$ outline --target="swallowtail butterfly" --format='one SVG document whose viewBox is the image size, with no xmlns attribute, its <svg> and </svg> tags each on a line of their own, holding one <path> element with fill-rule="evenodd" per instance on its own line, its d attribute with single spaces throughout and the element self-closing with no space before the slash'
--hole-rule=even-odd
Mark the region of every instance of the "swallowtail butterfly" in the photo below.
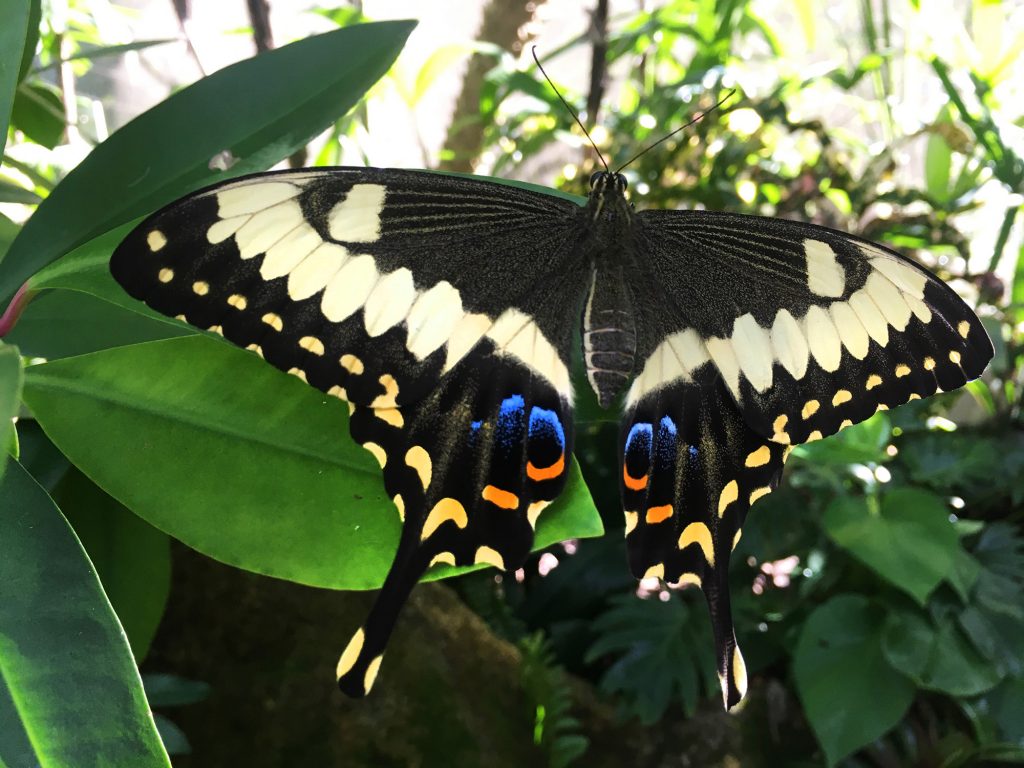
<svg viewBox="0 0 1024 768">
<path fill-rule="evenodd" d="M 978 318 L 950 288 L 923 268 L 887 248 L 830 229 L 792 221 L 705 211 L 635 211 L 626 198 L 626 178 L 615 171 L 593 174 L 587 205 L 494 182 L 415 171 L 366 168 L 321 168 L 252 175 L 198 191 L 150 216 L 119 245 L 111 259 L 112 274 L 130 294 L 161 312 L 218 333 L 320 390 L 349 402 L 351 436 L 376 458 L 403 525 L 399 547 L 376 604 L 339 659 L 337 674 L 341 690 L 360 697 L 371 688 L 401 606 L 430 565 L 487 563 L 506 570 L 518 569 L 530 551 L 536 520 L 563 489 L 572 457 L 574 412 L 569 359 L 580 351 L 590 385 L 605 408 L 623 399 L 618 461 L 629 565 L 635 576 L 700 585 L 709 604 L 725 705 L 733 708 L 744 696 L 747 675 L 733 630 L 727 579 L 729 559 L 750 506 L 776 487 L 792 446 L 826 437 L 883 409 L 961 386 L 980 375 L 994 351 Z"/>
</svg>

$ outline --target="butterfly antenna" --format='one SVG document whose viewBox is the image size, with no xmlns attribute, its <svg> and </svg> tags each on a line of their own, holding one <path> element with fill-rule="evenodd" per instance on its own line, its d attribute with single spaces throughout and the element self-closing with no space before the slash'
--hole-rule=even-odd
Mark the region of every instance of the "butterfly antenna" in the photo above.
<svg viewBox="0 0 1024 768">
<path fill-rule="evenodd" d="M 606 171 L 611 172 L 607 163 L 600 150 L 583 123 L 575 112 L 558 90 L 542 66 L 536 53 L 536 46 L 531 46 L 531 53 L 539 69 L 566 109 L 573 117 L 584 133 L 597 154 Z"/>
<path fill-rule="evenodd" d="M 700 120 L 713 111 L 719 108 L 736 93 L 736 89 L 731 89 L 725 96 L 714 105 L 704 112 L 697 115 L 684 125 L 674 130 L 660 139 L 639 152 L 626 162 L 619 167 L 615 172 L 618 173 L 642 156 L 656 147 Z"/>
</svg>

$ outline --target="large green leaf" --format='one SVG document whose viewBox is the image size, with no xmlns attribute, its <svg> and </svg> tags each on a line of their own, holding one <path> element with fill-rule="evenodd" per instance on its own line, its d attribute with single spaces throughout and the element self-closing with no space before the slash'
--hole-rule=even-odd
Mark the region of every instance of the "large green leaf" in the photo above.
<svg viewBox="0 0 1024 768">
<path fill-rule="evenodd" d="M 170 589 L 171 560 L 169 538 L 129 511 L 90 481 L 78 469 L 72 469 L 62 479 L 52 495 L 80 540 L 96 570 L 104 589 L 126 633 L 134 656 L 139 663 L 144 659 L 163 614 Z"/>
<path fill-rule="evenodd" d="M 0 672 L 41 768 L 65 768 L 69 766 L 121 766 L 139 768 L 170 765 L 159 738 L 124 634 L 83 549 L 54 503 L 19 464 L 13 462 L 0 485 L 0 646 Z M 0 730 L 16 727 L 0 724 Z"/>
<path fill-rule="evenodd" d="M 12 443 L 14 426 L 12 421 L 18 412 L 23 378 L 20 354 L 18 348 L 0 342 L 0 480 L 3 476 L 8 454 L 8 446 Z"/>
<path fill-rule="evenodd" d="M 900 720 L 912 701 L 915 689 L 913 683 L 888 664 L 882 650 L 883 610 L 861 595 L 840 595 L 832 598 L 813 612 L 804 625 L 796 648 L 793 666 L 797 689 L 809 721 L 830 765 L 881 736 Z"/>
<path fill-rule="evenodd" d="M 18 83 L 26 41 L 28 37 L 31 4 L 30 0 L 0 0 L 0 18 L 3 22 L 0 26 L 0 158 L 6 144 L 9 120 Z"/>
<path fill-rule="evenodd" d="M 827 533 L 833 540 L 887 580 L 913 597 L 922 606 L 934 588 L 951 574 L 959 547 L 958 537 L 942 499 L 924 491 L 902 488 L 890 492 L 883 497 L 879 508 L 863 497 L 838 497 L 826 510 L 823 521 Z"/>
<path fill-rule="evenodd" d="M 377 463 L 348 437 L 345 405 L 270 367 L 254 355 L 209 337 L 195 336 L 113 349 L 35 366 L 27 371 L 24 398 L 50 438 L 93 481 L 151 524 L 214 558 L 254 571 L 320 587 L 367 589 L 381 586 L 399 537 L 400 520 L 384 490 Z M 576 470 L 564 495 L 540 519 L 537 534 L 538 548 L 568 538 L 601 535 L 600 518 Z"/>
<path fill-rule="evenodd" d="M 415 22 L 391 21 L 349 27 L 306 39 L 225 68 L 168 98 L 116 132 L 98 147 L 54 189 L 28 221 L 6 255 L 0 275 L 0 301 L 12 294 L 28 277 L 53 260 L 102 233 L 208 182 L 268 168 L 291 154 L 345 113 L 392 64 Z M 235 161 L 228 172 L 211 171 L 211 160 L 227 151 Z"/>
</svg>

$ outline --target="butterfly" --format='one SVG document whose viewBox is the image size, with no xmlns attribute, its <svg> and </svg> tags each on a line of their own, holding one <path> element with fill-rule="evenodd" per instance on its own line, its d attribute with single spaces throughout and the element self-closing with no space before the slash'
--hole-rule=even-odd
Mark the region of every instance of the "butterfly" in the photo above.
<svg viewBox="0 0 1024 768">
<path fill-rule="evenodd" d="M 143 221 L 114 251 L 109 268 L 127 292 L 156 310 L 218 334 L 349 405 L 351 437 L 374 456 L 403 525 L 394 561 L 369 615 L 341 655 L 336 674 L 342 691 L 360 697 L 371 689 L 401 607 L 424 571 L 438 563 L 518 569 L 530 551 L 535 524 L 565 485 L 573 448 L 572 355 L 581 353 L 588 383 L 604 408 L 622 403 L 618 466 L 629 567 L 634 575 L 699 586 L 707 598 L 725 707 L 738 705 L 747 689 L 746 671 L 733 628 L 728 585 L 729 560 L 750 507 L 778 485 L 789 451 L 907 401 L 958 388 L 981 374 L 994 351 L 977 316 L 947 285 L 920 266 L 887 248 L 831 229 L 794 221 L 698 210 L 633 210 L 623 174 L 606 170 L 593 174 L 586 204 L 489 181 L 410 170 L 335 167 L 264 173 L 220 183 L 176 201 Z"/>
</svg>

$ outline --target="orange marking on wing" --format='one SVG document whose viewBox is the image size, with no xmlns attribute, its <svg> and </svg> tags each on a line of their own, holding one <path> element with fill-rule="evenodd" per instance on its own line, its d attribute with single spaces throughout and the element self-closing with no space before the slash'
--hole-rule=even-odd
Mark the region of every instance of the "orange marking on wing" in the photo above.
<svg viewBox="0 0 1024 768">
<path fill-rule="evenodd" d="M 513 493 L 499 488 L 493 485 L 487 485 L 483 490 L 481 495 L 483 499 L 491 502 L 497 506 L 504 509 L 516 509 L 519 505 L 519 499 L 517 495 Z"/>
<path fill-rule="evenodd" d="M 668 504 L 649 508 L 646 513 L 646 522 L 649 524 L 657 524 L 671 517 L 673 512 L 673 508 L 671 504 Z"/>
<path fill-rule="evenodd" d="M 526 469 L 527 475 L 531 480 L 538 481 L 556 478 L 563 473 L 565 466 L 565 457 L 564 451 L 557 461 L 553 464 L 547 467 L 538 468 L 528 461 Z"/>
<path fill-rule="evenodd" d="M 623 481 L 627 489 L 635 491 L 643 490 L 647 486 L 648 480 L 648 475 L 646 474 L 640 478 L 634 478 L 629 474 L 627 466 L 623 463 Z"/>
</svg>

